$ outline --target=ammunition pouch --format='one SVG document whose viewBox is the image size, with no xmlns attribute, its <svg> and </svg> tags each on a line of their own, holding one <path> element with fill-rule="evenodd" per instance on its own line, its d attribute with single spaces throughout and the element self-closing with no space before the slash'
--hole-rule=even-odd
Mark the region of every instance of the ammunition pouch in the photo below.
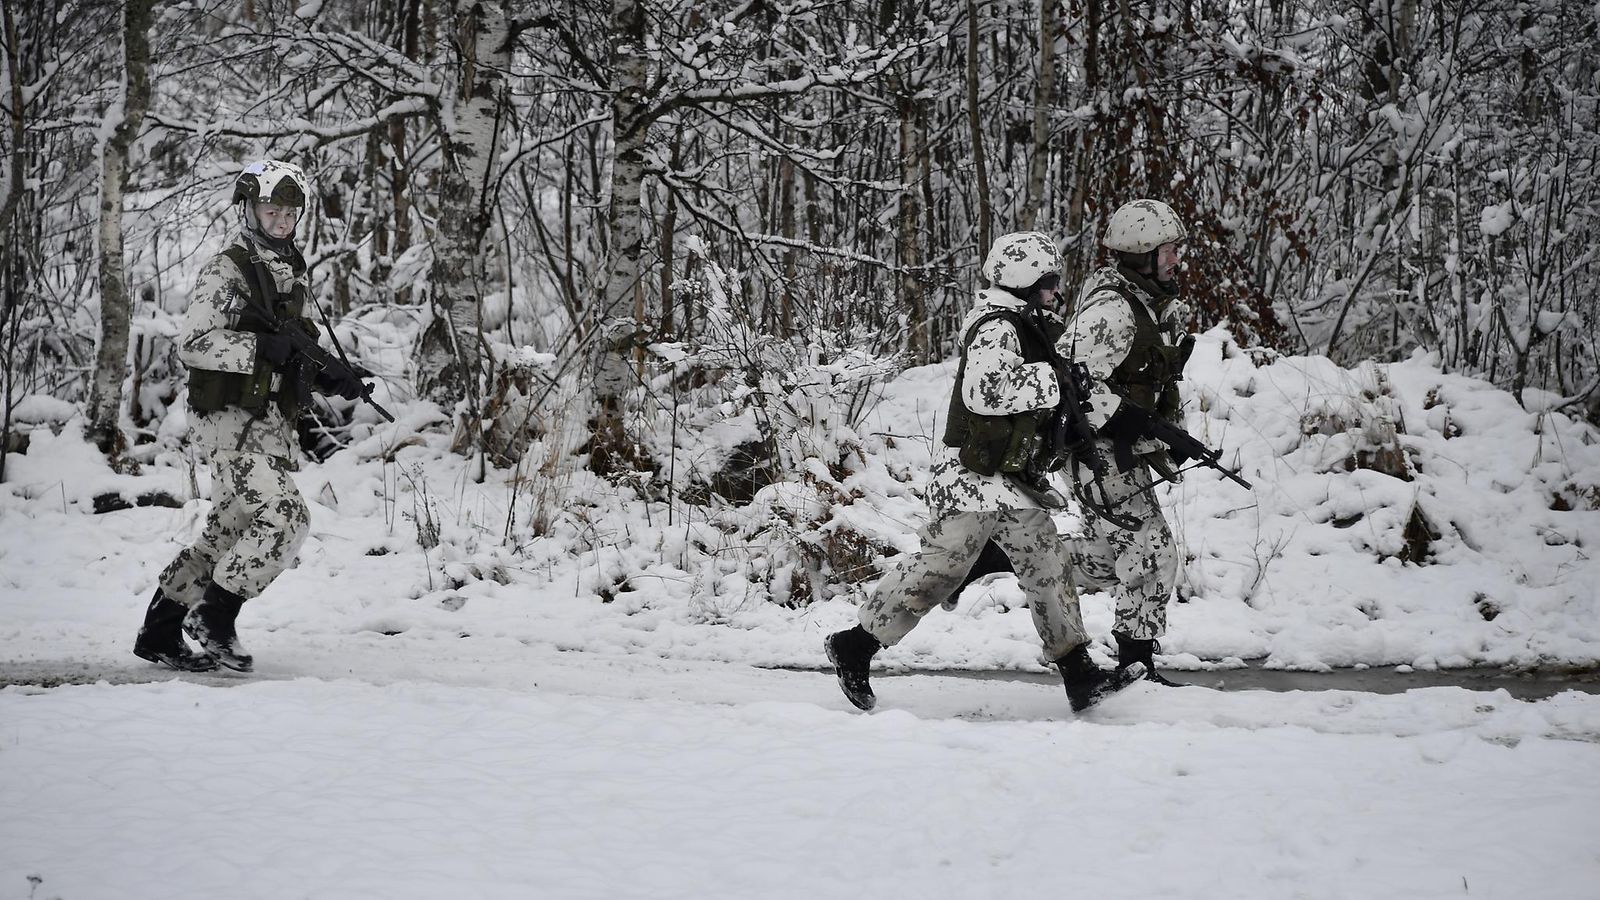
<svg viewBox="0 0 1600 900">
<path fill-rule="evenodd" d="M 263 412 L 271 399 L 272 367 L 259 363 L 252 373 L 233 373 L 191 368 L 188 380 L 190 406 L 197 412 L 206 413 L 236 406 L 254 412 Z"/>
<path fill-rule="evenodd" d="M 1005 463 L 1013 453 L 1013 416 L 985 416 L 969 414 L 966 420 L 958 458 L 964 467 L 980 475 L 990 476 L 1002 471 Z"/>
</svg>

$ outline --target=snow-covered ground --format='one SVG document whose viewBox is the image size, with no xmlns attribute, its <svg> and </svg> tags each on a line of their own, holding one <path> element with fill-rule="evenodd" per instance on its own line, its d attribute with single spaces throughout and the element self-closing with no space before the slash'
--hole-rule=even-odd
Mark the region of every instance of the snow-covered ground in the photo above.
<svg viewBox="0 0 1600 900">
<path fill-rule="evenodd" d="M 750 548 L 705 546 L 738 530 L 714 512 L 646 505 L 576 473 L 564 473 L 544 537 L 503 541 L 508 512 L 527 522 L 530 484 L 472 483 L 423 406 L 399 404 L 401 425 L 358 428 L 354 446 L 296 476 L 314 511 L 301 560 L 239 619 L 257 674 L 168 677 L 127 652 L 156 575 L 204 518 L 207 476 L 166 445 L 138 477 L 111 474 L 70 423 L 57 434 L 41 427 L 0 486 L 0 671 L 93 684 L 0 687 L 0 900 L 153 897 L 996 897 L 1043 891 L 1102 897 L 1593 897 L 1600 880 L 1600 697 L 1574 691 L 1533 703 L 1495 692 L 1438 687 L 1393 694 L 1135 689 L 1078 718 L 1053 684 L 928 675 L 943 668 L 1045 670 L 1013 579 L 987 578 L 883 656 L 879 711 L 856 714 L 823 671 L 820 637 L 852 620 L 851 591 L 797 610 L 770 603 L 738 567 Z M 1600 453 L 1590 429 L 1557 413 L 1527 413 L 1502 391 L 1435 371 L 1425 359 L 1352 373 L 1313 359 L 1254 360 L 1213 332 L 1190 363 L 1189 424 L 1257 484 L 1251 493 L 1199 471 L 1164 496 L 1190 557 L 1163 659 L 1170 668 L 1379 666 L 1593 666 L 1600 657 L 1599 572 L 1587 549 L 1600 535 Z M 895 547 L 913 543 L 929 447 L 903 436 L 936 430 L 951 376 L 949 364 L 905 372 L 857 430 L 863 452 L 843 473 L 829 518 Z M 1408 452 L 1410 482 L 1343 464 L 1381 442 L 1386 422 Z M 94 495 L 158 490 L 187 502 L 93 515 Z M 1423 566 L 1400 558 L 1414 507 L 1433 532 Z M 1111 626 L 1110 597 L 1085 596 L 1086 621 L 1102 642 Z M 440 545 L 419 547 L 417 520 L 438 525 Z"/>
<path fill-rule="evenodd" d="M 1337 692 L 1264 693 L 1140 687 L 1075 720 L 1056 687 L 922 675 L 879 679 L 884 708 L 870 716 L 851 711 L 827 674 L 771 671 L 734 664 L 566 652 L 511 640 L 319 635 L 255 629 L 252 644 L 263 670 L 252 677 L 200 676 L 155 683 L 0 689 L 0 897 L 122 898 L 753 897 L 1008 897 L 1051 890 L 1104 898 L 1593 897 L 1600 861 L 1593 837 L 1600 800 L 1600 697 L 1572 692 L 1536 704 L 1452 687 L 1383 695 Z"/>
</svg>

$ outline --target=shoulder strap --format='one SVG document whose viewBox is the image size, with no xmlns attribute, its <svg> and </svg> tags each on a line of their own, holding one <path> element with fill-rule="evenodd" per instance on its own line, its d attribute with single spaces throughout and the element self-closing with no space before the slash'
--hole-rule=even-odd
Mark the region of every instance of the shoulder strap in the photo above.
<svg viewBox="0 0 1600 900">
<path fill-rule="evenodd" d="M 276 282 L 266 270 L 264 264 L 247 249 L 236 244 L 231 246 L 223 252 L 237 264 L 251 288 L 254 296 L 263 301 L 268 309 L 276 311 L 278 294 Z"/>
<path fill-rule="evenodd" d="M 245 281 L 253 300 L 269 311 L 274 310 L 276 287 L 271 278 L 263 278 L 254 259 L 245 248 L 236 244 L 230 246 L 223 251 L 223 255 L 230 259 L 237 267 Z"/>
<path fill-rule="evenodd" d="M 1083 299 L 1087 300 L 1101 293 L 1116 293 L 1135 306 L 1142 306 L 1142 303 L 1134 293 L 1125 287 L 1114 282 L 1108 282 L 1101 285 Z"/>
<path fill-rule="evenodd" d="M 1025 318 L 1019 311 L 1001 307 L 996 307 L 986 312 L 972 323 L 963 334 L 961 351 L 964 358 L 968 347 L 968 346 L 981 326 L 996 319 L 1007 319 L 1015 326 L 1021 325 L 1020 320 Z"/>
</svg>

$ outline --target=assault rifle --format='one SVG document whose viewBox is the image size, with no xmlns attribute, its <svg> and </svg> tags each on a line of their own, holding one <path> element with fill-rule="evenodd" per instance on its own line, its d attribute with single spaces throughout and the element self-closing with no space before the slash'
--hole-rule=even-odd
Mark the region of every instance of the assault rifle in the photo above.
<svg viewBox="0 0 1600 900">
<path fill-rule="evenodd" d="M 1164 443 L 1170 450 L 1170 455 L 1180 466 L 1187 460 L 1195 460 L 1200 464 L 1218 471 L 1226 478 L 1247 489 L 1253 489 L 1252 485 L 1237 472 L 1221 464 L 1221 452 L 1211 448 L 1168 420 L 1123 398 L 1122 407 L 1113 418 L 1127 417 L 1126 426 L 1118 429 L 1118 435 L 1113 437 L 1114 451 L 1120 470 L 1130 468 L 1132 461 L 1132 439 L 1147 437 Z"/>
<path fill-rule="evenodd" d="M 266 302 L 266 309 L 256 302 L 253 291 L 242 298 L 247 308 L 274 332 L 288 339 L 295 353 L 302 361 L 294 367 L 295 391 L 300 402 L 309 402 L 317 372 L 325 370 L 345 375 L 363 385 L 360 398 L 389 422 L 396 421 L 393 415 L 371 397 L 373 386 L 364 382 L 346 355 L 334 332 L 326 311 L 313 299 L 306 300 L 317 308 L 329 336 L 339 355 L 336 359 L 319 345 L 316 339 L 314 323 L 304 328 L 293 322 L 285 323 L 274 314 L 278 294 L 275 280 L 267 269 L 254 242 L 245 236 L 250 266 L 241 266 L 245 278 L 256 285 Z"/>
<path fill-rule="evenodd" d="M 320 346 L 315 337 L 293 322 L 286 324 L 280 322 L 276 332 L 288 339 L 295 353 L 300 359 L 300 363 L 296 368 L 296 390 L 302 400 L 306 399 L 315 382 L 316 372 L 330 369 L 333 373 L 345 374 L 361 383 L 363 388 L 360 398 L 389 422 L 395 422 L 393 415 L 371 397 L 373 386 L 362 381 L 359 375 L 344 355 L 342 348 L 334 337 L 335 346 L 339 348 L 341 358 L 336 358 Z M 329 333 L 332 338 L 331 327 Z"/>
</svg>

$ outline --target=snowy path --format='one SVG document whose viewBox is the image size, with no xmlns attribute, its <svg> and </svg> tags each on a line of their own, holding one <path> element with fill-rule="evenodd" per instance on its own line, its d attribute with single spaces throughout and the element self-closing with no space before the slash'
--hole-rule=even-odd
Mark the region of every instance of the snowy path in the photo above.
<svg viewBox="0 0 1600 900">
<path fill-rule="evenodd" d="M 514 641 L 312 638 L 261 634 L 252 646 L 264 663 L 260 676 L 0 690 L 0 898 L 27 897 L 35 874 L 38 898 L 215 897 L 740 897 L 1009 897 L 1043 891 L 1109 897 L 1585 897 L 1600 880 L 1600 850 L 1592 840 L 1600 798 L 1600 698 L 1573 692 L 1533 704 L 1498 694 L 1439 687 L 1396 695 L 1138 690 L 1079 720 L 1050 685 L 926 676 L 881 679 L 882 709 L 869 717 L 849 711 L 828 675 L 527 648 Z"/>
</svg>

